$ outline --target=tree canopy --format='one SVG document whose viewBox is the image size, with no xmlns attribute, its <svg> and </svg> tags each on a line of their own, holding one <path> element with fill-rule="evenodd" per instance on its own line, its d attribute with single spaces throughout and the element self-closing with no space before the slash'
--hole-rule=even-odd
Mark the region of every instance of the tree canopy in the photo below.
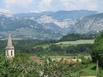
<svg viewBox="0 0 103 77">
<path fill-rule="evenodd" d="M 101 33 L 97 36 L 95 40 L 94 47 L 93 47 L 91 55 L 92 55 L 93 62 L 96 62 L 98 60 L 99 61 L 99 65 L 103 67 L 103 32 Z"/>
</svg>

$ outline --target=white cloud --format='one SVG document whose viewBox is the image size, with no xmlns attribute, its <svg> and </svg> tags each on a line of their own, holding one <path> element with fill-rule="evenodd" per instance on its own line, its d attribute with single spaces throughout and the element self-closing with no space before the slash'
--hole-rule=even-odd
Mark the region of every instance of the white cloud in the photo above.
<svg viewBox="0 0 103 77">
<path fill-rule="evenodd" d="M 17 1 L 15 0 L 5 0 L 5 3 L 8 4 L 13 4 Z"/>
<path fill-rule="evenodd" d="M 19 6 L 24 7 L 30 5 L 32 2 L 32 0 L 5 0 L 5 6 L 6 4 L 5 8 L 7 9 L 12 8 L 15 4 L 15 6 Z M 16 8 L 15 7 L 15 9 L 16 9 Z"/>
<path fill-rule="evenodd" d="M 13 10 L 18 9 L 16 10 L 21 9 L 19 10 L 23 9 L 21 10 L 25 9 L 28 9 L 30 5 L 32 2 L 32 0 L 5 0 L 5 9 Z"/>
<path fill-rule="evenodd" d="M 0 9 L 0 12 L 5 13 L 11 13 L 11 11 L 7 9 Z"/>
<path fill-rule="evenodd" d="M 69 10 L 78 10 L 82 9 L 95 10 L 97 9 L 97 5 L 96 0 L 60 0 L 61 6 L 64 8 L 62 9 Z"/>
<path fill-rule="evenodd" d="M 0 7 L 0 14 L 3 14 L 7 16 L 12 16 L 12 14 L 10 10 L 8 9 L 1 9 Z"/>
<path fill-rule="evenodd" d="M 11 11 L 16 13 L 16 12 L 20 13 L 18 12 L 28 12 L 33 11 L 37 12 L 46 11 L 51 11 L 66 10 L 95 10 L 99 11 L 102 10 L 103 12 L 102 4 L 103 6 L 103 0 L 3 0 L 4 2 L 3 8 L 5 9 L 9 9 Z"/>
<path fill-rule="evenodd" d="M 52 0 L 41 0 L 38 5 L 38 9 L 40 9 L 42 11 L 46 11 L 50 9 L 52 6 L 53 8 L 52 4 Z"/>
<path fill-rule="evenodd" d="M 28 4 L 32 2 L 32 0 L 5 0 L 5 3 L 8 4 Z"/>
</svg>

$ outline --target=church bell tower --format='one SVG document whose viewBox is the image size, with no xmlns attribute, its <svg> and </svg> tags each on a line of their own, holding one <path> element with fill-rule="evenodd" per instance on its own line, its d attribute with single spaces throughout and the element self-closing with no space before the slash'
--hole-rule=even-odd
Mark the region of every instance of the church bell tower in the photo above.
<svg viewBox="0 0 103 77">
<path fill-rule="evenodd" d="M 15 50 L 14 52 L 14 47 L 12 43 L 12 38 L 10 33 L 8 36 L 7 46 L 5 52 L 7 58 L 10 59 L 14 58 L 15 54 L 14 55 Z"/>
</svg>

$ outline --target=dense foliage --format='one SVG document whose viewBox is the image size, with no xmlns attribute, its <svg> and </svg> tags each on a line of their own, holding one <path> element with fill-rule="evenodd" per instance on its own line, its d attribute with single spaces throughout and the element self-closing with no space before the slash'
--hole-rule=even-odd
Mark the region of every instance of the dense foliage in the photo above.
<svg viewBox="0 0 103 77">
<path fill-rule="evenodd" d="M 63 45 L 57 44 L 56 45 L 57 41 L 48 41 L 32 40 L 14 40 L 14 42 L 13 42 L 15 47 L 16 53 L 15 51 L 16 55 L 14 59 L 9 61 L 10 60 L 7 60 L 1 53 L 0 57 L 0 77 L 77 77 L 77 76 L 79 77 L 79 73 L 80 74 L 84 73 L 83 68 L 87 68 L 89 63 L 90 63 L 89 61 L 84 59 L 82 63 L 77 62 L 76 64 L 66 64 L 60 63 L 63 61 L 61 60 L 60 62 L 54 61 L 53 62 L 50 58 L 46 57 L 44 58 L 42 57 L 42 62 L 44 63 L 40 64 L 36 63 L 35 60 L 34 60 L 30 57 L 34 55 L 33 54 L 40 56 L 38 57 L 50 55 L 67 55 L 67 56 L 71 54 L 86 53 L 88 53 L 92 50 L 90 49 L 94 46 L 88 44 L 84 45 L 65 46 Z M 6 41 L 5 40 L 1 40 L 3 41 L 0 41 L 0 47 L 2 52 L 0 53 L 4 52 L 6 50 L 4 50 L 6 45 Z M 94 69 L 94 66 L 93 67 Z"/>
<path fill-rule="evenodd" d="M 50 45 L 49 48 L 49 53 L 50 51 L 53 52 L 60 54 L 61 52 L 62 56 L 64 54 L 68 55 L 71 54 L 84 53 L 89 53 L 91 49 L 89 49 L 93 46 L 92 45 L 86 44 L 85 45 L 81 45 L 71 46 L 64 47 L 59 45 Z"/>
<path fill-rule="evenodd" d="M 2 55 L 0 55 L 0 77 L 78 77 L 76 76 L 80 74 L 78 74 L 81 68 L 85 68 L 84 67 L 81 63 L 73 64 L 74 65 L 69 64 L 66 64 L 60 63 L 62 60 L 59 62 L 53 61 L 49 58 L 45 58 L 41 60 L 43 60 L 42 63 L 43 64 L 36 63 L 35 60 L 34 60 L 30 57 L 30 53 L 29 55 L 25 53 L 19 53 L 19 54 L 17 53 L 14 59 L 7 59 Z"/>
<path fill-rule="evenodd" d="M 71 41 L 83 39 L 94 39 L 96 35 L 97 34 L 69 34 L 64 36 L 59 40 L 62 41 Z"/>
<path fill-rule="evenodd" d="M 103 32 L 99 35 L 98 35 L 95 41 L 95 43 L 93 48 L 92 55 L 91 53 L 93 60 L 93 62 L 96 62 L 98 60 L 99 61 L 99 65 L 103 67 Z"/>
<path fill-rule="evenodd" d="M 71 46 L 73 45 L 69 46 L 68 44 L 68 46 L 60 45 L 56 44 L 57 41 L 52 41 L 54 40 L 50 41 L 46 41 L 34 40 L 14 40 L 14 43 L 13 41 L 15 48 L 16 52 L 23 52 L 30 53 L 34 53 L 40 56 L 41 55 L 67 55 L 71 54 L 84 53 L 89 53 L 91 51 L 92 45 L 87 44 L 81 45 L 75 45 Z M 3 53 L 5 50 L 6 45 L 6 41 L 5 40 L 1 40 L 3 41 L 0 41 L 0 48 Z"/>
</svg>

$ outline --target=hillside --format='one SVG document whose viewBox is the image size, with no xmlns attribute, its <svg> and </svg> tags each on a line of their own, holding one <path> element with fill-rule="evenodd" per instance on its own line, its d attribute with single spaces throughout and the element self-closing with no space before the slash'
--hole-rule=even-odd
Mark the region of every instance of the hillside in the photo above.
<svg viewBox="0 0 103 77">
<path fill-rule="evenodd" d="M 75 28 L 76 33 L 83 33 L 81 34 L 86 33 L 94 33 L 98 32 L 103 31 L 103 13 L 99 13 L 101 14 L 97 14 L 84 17 L 75 24 L 76 25 Z"/>
<path fill-rule="evenodd" d="M 62 39 L 61 37 L 59 41 L 72 41 L 84 39 L 95 39 L 97 34 L 81 34 L 71 33 L 73 34 L 68 34 L 62 37 Z"/>
<path fill-rule="evenodd" d="M 9 18 L 5 16 L 1 15 L 0 18 L 0 36 L 1 38 L 6 37 L 8 32 L 10 32 L 15 36 L 13 37 L 19 38 L 30 39 L 28 38 L 33 39 L 38 39 L 38 38 L 42 40 L 43 39 L 52 39 L 50 38 L 55 39 L 61 36 L 61 34 L 57 32 L 58 33 L 56 33 L 51 30 L 44 27 L 43 26 L 43 25 L 38 23 L 38 22 L 28 19 L 18 19 L 14 17 L 9 17 Z"/>
<path fill-rule="evenodd" d="M 2 13 L 0 13 L 0 37 L 1 39 L 6 37 L 8 32 L 11 32 L 12 33 L 14 38 L 25 39 L 38 39 L 42 40 L 47 39 L 59 39 L 63 36 L 69 33 L 72 33 L 80 31 L 81 32 L 78 21 L 79 19 L 82 22 L 80 19 L 83 19 L 83 17 L 96 14 L 98 13 L 95 11 L 82 10 L 78 11 L 74 10 L 76 11 L 64 11 L 50 12 L 34 13 L 17 14 L 9 16 L 6 15 Z"/>
</svg>

